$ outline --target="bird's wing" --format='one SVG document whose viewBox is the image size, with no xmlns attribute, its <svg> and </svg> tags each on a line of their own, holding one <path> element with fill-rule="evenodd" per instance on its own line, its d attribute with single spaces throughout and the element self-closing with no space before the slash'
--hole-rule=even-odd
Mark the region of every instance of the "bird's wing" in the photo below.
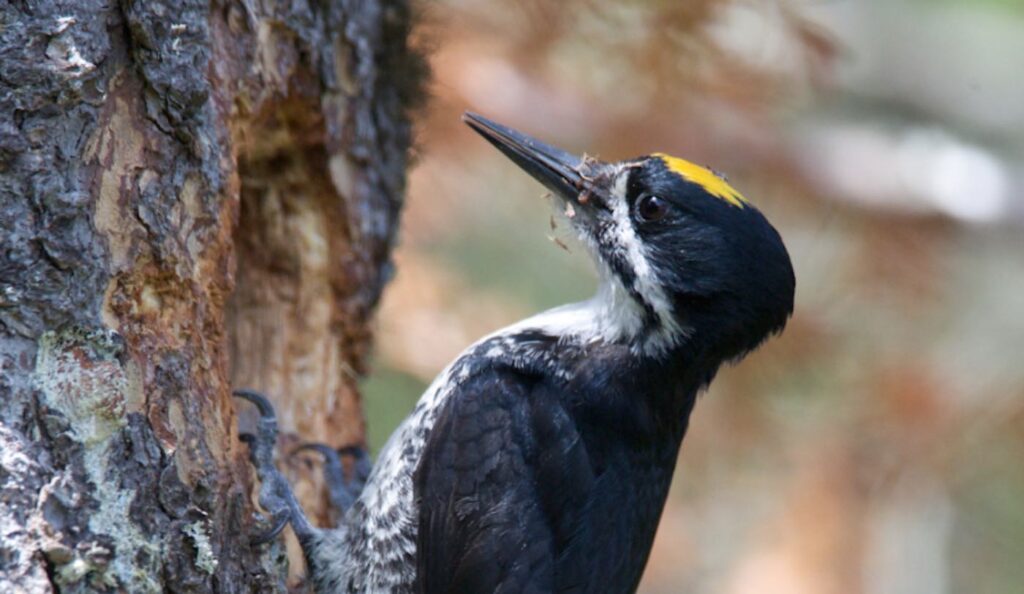
<svg viewBox="0 0 1024 594">
<path fill-rule="evenodd" d="M 447 400 L 429 436 L 415 480 L 419 519 L 417 546 L 417 591 L 425 594 L 551 592 L 562 588 L 565 576 L 555 576 L 554 568 L 560 551 L 575 535 L 574 516 L 564 512 L 579 505 L 593 479 L 586 453 L 575 428 L 542 378 L 528 377 L 511 370 L 490 370 L 479 372 L 464 382 Z"/>
</svg>

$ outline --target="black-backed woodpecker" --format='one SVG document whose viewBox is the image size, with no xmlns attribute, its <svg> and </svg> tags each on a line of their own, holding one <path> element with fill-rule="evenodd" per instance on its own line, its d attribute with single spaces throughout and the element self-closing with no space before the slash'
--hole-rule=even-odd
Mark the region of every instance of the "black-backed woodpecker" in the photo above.
<svg viewBox="0 0 1024 594">
<path fill-rule="evenodd" d="M 338 457 L 325 447 L 334 501 L 345 507 L 339 527 L 321 530 L 310 525 L 272 460 L 276 423 L 268 400 L 245 390 L 236 394 L 256 403 L 262 412 L 257 433 L 245 435 L 261 482 L 260 502 L 273 513 L 272 528 L 256 542 L 266 542 L 290 521 L 305 551 L 310 578 L 320 593 L 623 593 L 635 591 L 648 556 L 693 405 L 724 361 L 736 361 L 783 328 L 793 309 L 795 281 L 791 263 L 780 236 L 759 210 L 715 172 L 660 153 L 613 163 L 576 156 L 469 112 L 464 121 L 549 190 L 596 265 L 601 282 L 589 301 L 555 308 L 498 331 L 469 347 L 439 375 L 381 451 L 371 471 L 366 456 L 357 456 L 357 477 L 344 477 Z"/>
</svg>

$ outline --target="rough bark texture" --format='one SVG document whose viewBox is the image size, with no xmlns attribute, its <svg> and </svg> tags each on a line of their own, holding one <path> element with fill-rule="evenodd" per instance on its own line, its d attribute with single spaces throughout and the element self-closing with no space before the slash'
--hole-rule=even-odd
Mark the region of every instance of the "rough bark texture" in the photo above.
<svg viewBox="0 0 1024 594">
<path fill-rule="evenodd" d="M 361 441 L 363 429 L 354 379 L 363 371 L 369 338 L 368 319 L 390 274 L 389 256 L 400 210 L 410 136 L 407 113 L 422 77 L 422 61 L 408 49 L 409 6 L 394 0 L 251 1 L 157 0 L 43 0 L 0 7 L 0 592 L 278 591 L 285 586 L 281 547 L 248 547 L 254 516 L 246 447 L 238 442 L 233 386 L 266 390 L 277 404 L 283 430 L 336 445 Z"/>
</svg>

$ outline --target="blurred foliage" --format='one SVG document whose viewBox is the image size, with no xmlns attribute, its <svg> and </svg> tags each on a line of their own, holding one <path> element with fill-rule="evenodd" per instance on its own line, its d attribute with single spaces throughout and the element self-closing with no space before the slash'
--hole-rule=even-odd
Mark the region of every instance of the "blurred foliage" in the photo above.
<svg viewBox="0 0 1024 594">
<path fill-rule="evenodd" d="M 567 148 L 615 159 L 661 150 L 722 169 L 779 227 L 794 260 L 798 280 L 797 311 L 786 332 L 735 368 L 725 369 L 697 407 L 641 592 L 929 594 L 1024 592 L 1024 411 L 1024 190 L 1024 98 L 1015 57 L 1024 54 L 1024 2 L 1007 0 L 871 0 L 863 2 L 600 0 L 444 0 L 423 5 L 420 35 L 433 45 L 434 99 L 424 113 L 399 250 L 397 278 L 384 296 L 375 369 L 364 387 L 371 447 L 378 449 L 436 374 L 463 348 L 488 332 L 537 311 L 588 296 L 595 283 L 587 262 L 563 228 L 553 228 L 542 190 L 458 122 L 461 110 L 472 109 Z M 568 254 L 548 237 L 570 244 Z"/>
</svg>

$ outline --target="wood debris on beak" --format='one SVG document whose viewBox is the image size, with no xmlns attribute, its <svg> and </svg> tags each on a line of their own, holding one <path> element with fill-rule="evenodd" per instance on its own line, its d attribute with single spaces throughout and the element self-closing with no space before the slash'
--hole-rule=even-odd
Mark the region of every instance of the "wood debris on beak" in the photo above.
<svg viewBox="0 0 1024 594">
<path fill-rule="evenodd" d="M 584 153 L 579 164 L 572 168 L 573 170 L 580 175 L 583 180 L 588 181 L 593 181 L 593 177 L 589 176 L 590 171 L 593 164 L 599 163 L 598 160 Z"/>
<path fill-rule="evenodd" d="M 547 238 L 559 247 L 568 253 L 572 253 L 569 248 L 562 240 L 550 234 Z"/>
</svg>

